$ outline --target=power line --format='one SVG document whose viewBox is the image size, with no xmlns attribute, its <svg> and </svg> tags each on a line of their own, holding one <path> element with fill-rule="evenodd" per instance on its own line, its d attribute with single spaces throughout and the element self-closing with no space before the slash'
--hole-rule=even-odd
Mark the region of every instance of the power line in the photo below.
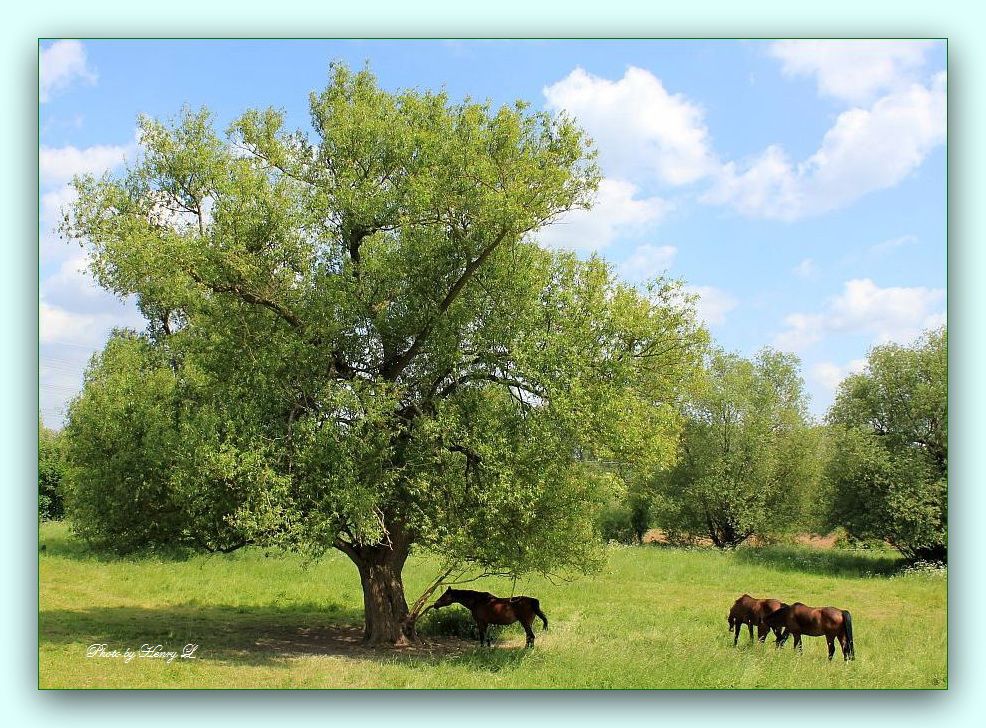
<svg viewBox="0 0 986 728">
<path fill-rule="evenodd" d="M 61 340 L 56 340 L 50 339 L 39 343 L 42 346 L 54 345 L 63 346 L 67 346 L 92 351 L 98 350 L 99 346 L 95 346 L 91 344 L 83 344 Z"/>
</svg>

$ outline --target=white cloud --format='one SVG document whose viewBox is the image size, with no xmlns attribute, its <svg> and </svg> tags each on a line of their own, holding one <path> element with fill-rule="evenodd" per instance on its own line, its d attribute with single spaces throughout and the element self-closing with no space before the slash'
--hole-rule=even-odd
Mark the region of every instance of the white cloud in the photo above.
<svg viewBox="0 0 986 728">
<path fill-rule="evenodd" d="M 132 300 L 123 301 L 100 291 L 82 295 L 90 295 L 93 299 L 86 305 L 78 305 L 78 301 L 67 296 L 60 305 L 50 302 L 48 294 L 50 287 L 46 282 L 39 301 L 39 339 L 42 344 L 62 345 L 83 347 L 91 351 L 101 348 L 112 329 L 118 327 L 127 327 L 141 330 L 146 323 Z"/>
<path fill-rule="evenodd" d="M 40 183 L 42 188 L 40 218 L 40 249 L 42 260 L 50 262 L 62 258 L 71 251 L 68 245 L 57 237 L 56 230 L 61 221 L 63 212 L 77 197 L 76 191 L 69 183 L 74 176 L 85 174 L 100 175 L 119 166 L 130 156 L 136 154 L 138 144 L 134 142 L 126 145 L 98 145 L 79 149 L 73 146 L 57 147 L 41 147 L 39 151 L 39 165 Z"/>
<path fill-rule="evenodd" d="M 916 236 L 909 234 L 883 241 L 870 247 L 870 252 L 879 255 L 885 254 L 904 246 L 915 244 L 919 241 Z"/>
<path fill-rule="evenodd" d="M 77 175 L 88 174 L 99 175 L 123 163 L 126 157 L 135 151 L 135 146 L 98 145 L 81 149 L 71 146 L 54 148 L 41 146 L 39 153 L 39 167 L 42 186 L 49 187 L 64 185 Z"/>
<path fill-rule="evenodd" d="M 598 250 L 608 246 L 619 234 L 638 233 L 661 220 L 671 207 L 671 203 L 659 197 L 637 198 L 638 188 L 630 182 L 616 179 L 603 179 L 600 184 L 595 204 L 591 210 L 572 210 L 538 233 L 538 238 L 543 246 L 581 250 Z"/>
<path fill-rule="evenodd" d="M 820 362 L 813 365 L 809 370 L 809 377 L 829 393 L 834 393 L 843 379 L 850 374 L 862 372 L 865 368 L 867 363 L 866 358 L 851 360 L 848 364 L 841 366 L 831 362 Z"/>
<path fill-rule="evenodd" d="M 819 94 L 855 104 L 869 102 L 878 94 L 896 90 L 914 81 L 918 70 L 924 65 L 926 55 L 934 42 L 909 40 L 783 40 L 771 44 L 768 53 L 782 62 L 782 73 L 788 76 L 816 76 Z"/>
<path fill-rule="evenodd" d="M 114 315 L 122 312 L 119 298 L 112 293 L 100 287 L 89 272 L 87 256 L 76 252 L 73 256 L 61 262 L 57 270 L 42 281 L 41 296 L 48 304 L 60 307 L 73 314 L 87 315 L 92 314 L 101 314 Z"/>
<path fill-rule="evenodd" d="M 736 308 L 739 302 L 730 294 L 720 289 L 709 286 L 694 286 L 690 285 L 684 287 L 684 292 L 688 294 L 697 295 L 696 310 L 699 318 L 705 322 L 707 326 L 720 325 L 725 322 L 727 313 Z"/>
<path fill-rule="evenodd" d="M 920 287 L 898 287 L 880 288 L 871 279 L 855 279 L 845 282 L 842 293 L 828 300 L 823 312 L 814 314 L 794 313 L 784 318 L 788 328 L 775 337 L 774 345 L 783 350 L 801 351 L 832 333 L 871 334 L 875 343 L 897 342 L 904 343 L 914 340 L 924 329 L 938 327 L 946 321 L 943 308 L 945 290 Z"/>
<path fill-rule="evenodd" d="M 636 247 L 629 257 L 617 266 L 617 273 L 625 280 L 634 282 L 651 280 L 660 275 L 669 268 L 677 252 L 677 248 L 671 245 L 657 246 L 645 244 Z"/>
<path fill-rule="evenodd" d="M 805 278 L 811 278 L 817 271 L 817 266 L 812 258 L 804 258 L 798 265 L 794 267 L 793 271 L 798 277 Z"/>
<path fill-rule="evenodd" d="M 600 153 L 600 162 L 607 173 L 626 178 L 648 178 L 656 174 L 665 184 L 680 185 L 693 182 L 713 172 L 718 165 L 711 149 L 702 109 L 682 95 L 669 93 L 658 78 L 644 69 L 629 67 L 621 80 L 613 81 L 592 75 L 577 67 L 567 77 L 543 89 L 549 108 L 556 111 L 564 110 L 574 116 L 595 141 Z"/>
<path fill-rule="evenodd" d="M 41 196 L 40 227 L 40 255 L 42 261 L 50 262 L 58 260 L 74 250 L 63 240 L 58 237 L 57 228 L 61 220 L 63 212 L 77 197 L 76 191 L 71 186 L 64 186 L 57 189 L 46 192 Z"/>
<path fill-rule="evenodd" d="M 84 290 L 75 290 L 75 299 L 67 295 L 72 289 L 59 290 L 46 280 L 39 303 L 39 341 L 40 345 L 39 366 L 40 407 L 45 423 L 58 428 L 62 423 L 68 401 L 81 390 L 84 369 L 92 354 L 101 349 L 113 328 L 128 327 L 138 330 L 144 329 L 145 322 L 132 300 L 121 301 L 103 292 L 88 293 Z M 50 302 L 47 296 L 53 291 L 66 297 L 63 304 Z M 78 297 L 92 297 L 84 306 L 79 304 Z M 65 265 L 60 273 L 68 274 Z"/>
<path fill-rule="evenodd" d="M 855 108 L 841 113 L 825 136 L 818 151 L 802 162 L 794 165 L 779 146 L 768 147 L 762 154 L 743 165 L 733 162 L 723 165 L 715 185 L 703 198 L 706 202 L 730 205 L 746 216 L 788 220 L 794 220 L 844 207 L 867 193 L 896 185 L 921 164 L 929 152 L 945 141 L 946 121 L 946 75 L 940 72 L 928 86 L 915 84 L 881 98 L 868 109 Z"/>
<path fill-rule="evenodd" d="M 42 344 L 58 342 L 65 342 L 82 345 L 93 341 L 97 316 L 72 312 L 59 307 L 50 305 L 42 299 L 39 304 L 40 308 L 39 338 Z"/>
<path fill-rule="evenodd" d="M 81 81 L 91 85 L 97 81 L 97 73 L 89 66 L 83 45 L 78 40 L 58 40 L 40 51 L 40 100 L 43 104 L 48 101 L 52 92 L 65 89 L 75 81 Z"/>
</svg>

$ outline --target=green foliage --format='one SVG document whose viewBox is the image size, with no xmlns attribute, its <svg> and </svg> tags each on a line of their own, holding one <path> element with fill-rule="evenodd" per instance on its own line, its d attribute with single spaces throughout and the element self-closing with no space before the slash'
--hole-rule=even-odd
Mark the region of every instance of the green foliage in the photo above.
<svg viewBox="0 0 986 728">
<path fill-rule="evenodd" d="M 38 454 L 38 475 L 39 517 L 42 521 L 61 519 L 64 514 L 63 491 L 63 481 L 65 466 L 62 439 L 59 433 L 47 428 L 39 418 Z"/>
<path fill-rule="evenodd" d="M 134 540 L 181 532 L 223 550 L 247 541 L 317 554 L 335 546 L 357 561 L 387 557 L 400 566 L 413 544 L 426 546 L 449 559 L 502 573 L 588 568 L 598 561 L 595 508 L 611 494 L 613 482 L 590 464 L 598 459 L 656 467 L 673 461 L 682 392 L 703 337 L 675 282 L 655 281 L 646 294 L 619 283 L 604 261 L 542 250 L 530 235 L 566 211 L 590 205 L 599 177 L 586 136 L 568 119 L 529 111 L 524 103 L 498 108 L 428 92 L 385 93 L 370 74 L 335 66 L 328 88 L 309 99 L 314 134 L 286 131 L 280 111 L 250 110 L 231 124 L 226 140 L 213 130 L 208 112 L 186 112 L 173 124 L 141 119 L 143 157 L 123 178 L 77 179 L 78 199 L 63 229 L 86 246 L 98 281 L 119 295 L 134 295 L 152 324 L 140 345 L 156 363 L 134 362 L 112 380 L 121 397 L 101 399 L 97 374 L 70 415 L 76 447 L 118 451 L 126 467 L 100 465 L 96 451 L 76 455 L 76 491 L 116 493 L 105 501 L 77 499 L 87 535 L 113 532 L 104 524 L 133 514 L 100 510 L 126 493 L 155 493 L 155 503 L 131 495 L 149 524 Z M 132 411 L 134 427 L 149 434 L 136 439 L 123 424 Z M 108 416 L 107 433 L 95 425 Z"/>
<path fill-rule="evenodd" d="M 657 478 L 655 489 L 655 523 L 678 538 L 705 535 L 717 546 L 734 546 L 752 535 L 788 530 L 804 522 L 805 504 L 816 497 L 819 433 L 806 423 L 806 402 L 795 356 L 764 349 L 753 361 L 716 351 L 709 356 L 704 378 L 699 382 L 687 407 L 687 421 L 679 443 L 680 460 Z"/>
<path fill-rule="evenodd" d="M 77 533 L 95 546 L 126 551 L 142 545 L 172 542 L 182 531 L 182 524 L 169 483 L 177 442 L 175 422 L 174 375 L 148 343 L 131 333 L 118 331 L 112 336 L 102 353 L 94 357 L 87 371 L 82 394 L 70 404 L 68 422 L 63 432 L 66 463 L 66 510 Z"/>
<path fill-rule="evenodd" d="M 610 501 L 603 509 L 599 516 L 599 524 L 602 537 L 608 541 L 614 541 L 625 544 L 638 544 L 642 542 L 643 538 L 650 526 L 652 505 L 650 499 L 637 492 L 624 499 Z"/>
<path fill-rule="evenodd" d="M 439 610 L 429 610 L 416 624 L 416 629 L 419 635 L 430 636 L 459 637 L 463 639 L 472 640 L 478 640 L 478 630 L 471 613 L 463 607 L 456 605 Z M 488 634 L 492 639 L 500 630 L 497 626 L 493 625 L 488 628 Z"/>
<path fill-rule="evenodd" d="M 926 333 L 914 346 L 885 345 L 874 348 L 869 355 L 867 370 L 844 379 L 828 417 L 833 433 L 832 451 L 826 467 L 826 477 L 834 493 L 830 522 L 843 526 L 854 539 L 885 539 L 909 557 L 943 561 L 947 554 L 947 332 L 944 328 Z"/>
</svg>

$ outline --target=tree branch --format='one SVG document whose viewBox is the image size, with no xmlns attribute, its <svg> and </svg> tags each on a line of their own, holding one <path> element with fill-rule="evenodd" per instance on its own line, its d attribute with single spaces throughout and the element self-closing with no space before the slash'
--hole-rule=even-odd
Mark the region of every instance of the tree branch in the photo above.
<svg viewBox="0 0 986 728">
<path fill-rule="evenodd" d="M 345 553 L 349 558 L 355 562 L 358 562 L 359 556 L 354 546 L 350 543 L 338 537 L 333 541 L 333 547 Z"/>
<path fill-rule="evenodd" d="M 192 534 L 193 540 L 202 548 L 210 553 L 218 553 L 227 554 L 253 543 L 249 540 L 245 539 L 225 547 L 215 547 L 211 546 L 197 534 Z"/>
<path fill-rule="evenodd" d="M 467 283 L 478 269 L 489 257 L 505 238 L 508 231 L 505 227 L 496 238 L 481 252 L 479 256 L 469 263 L 439 305 L 438 309 L 416 336 L 408 348 L 389 361 L 385 361 L 381 369 L 381 374 L 385 379 L 394 380 L 403 372 L 420 350 L 422 346 L 441 316 L 445 314 L 458 297 Z"/>
<path fill-rule="evenodd" d="M 503 385 L 520 390 L 541 398 L 546 396 L 544 392 L 521 380 L 505 376 L 500 376 L 487 372 L 469 372 L 441 389 L 435 395 L 438 399 L 443 399 L 454 393 L 464 384 L 473 381 L 487 381 Z"/>
<path fill-rule="evenodd" d="M 272 311 L 296 329 L 303 331 L 305 327 L 296 314 L 284 305 L 260 295 L 246 288 L 242 284 L 236 283 L 226 284 L 207 281 L 192 269 L 186 269 L 191 278 L 201 285 L 216 293 L 237 295 L 244 302 L 262 306 Z"/>
</svg>

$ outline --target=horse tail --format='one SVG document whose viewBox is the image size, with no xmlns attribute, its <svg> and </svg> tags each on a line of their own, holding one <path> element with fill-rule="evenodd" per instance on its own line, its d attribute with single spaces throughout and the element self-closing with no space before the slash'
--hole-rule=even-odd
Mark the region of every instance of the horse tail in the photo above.
<svg viewBox="0 0 986 728">
<path fill-rule="evenodd" d="M 548 621 L 546 615 L 541 611 L 540 607 L 539 600 L 532 598 L 532 605 L 534 613 L 540 618 L 543 623 L 544 629 L 546 632 L 548 629 Z"/>
<path fill-rule="evenodd" d="M 849 659 L 854 659 L 855 655 L 851 615 L 849 611 L 843 610 L 842 613 L 846 632 L 848 655 Z"/>
</svg>

